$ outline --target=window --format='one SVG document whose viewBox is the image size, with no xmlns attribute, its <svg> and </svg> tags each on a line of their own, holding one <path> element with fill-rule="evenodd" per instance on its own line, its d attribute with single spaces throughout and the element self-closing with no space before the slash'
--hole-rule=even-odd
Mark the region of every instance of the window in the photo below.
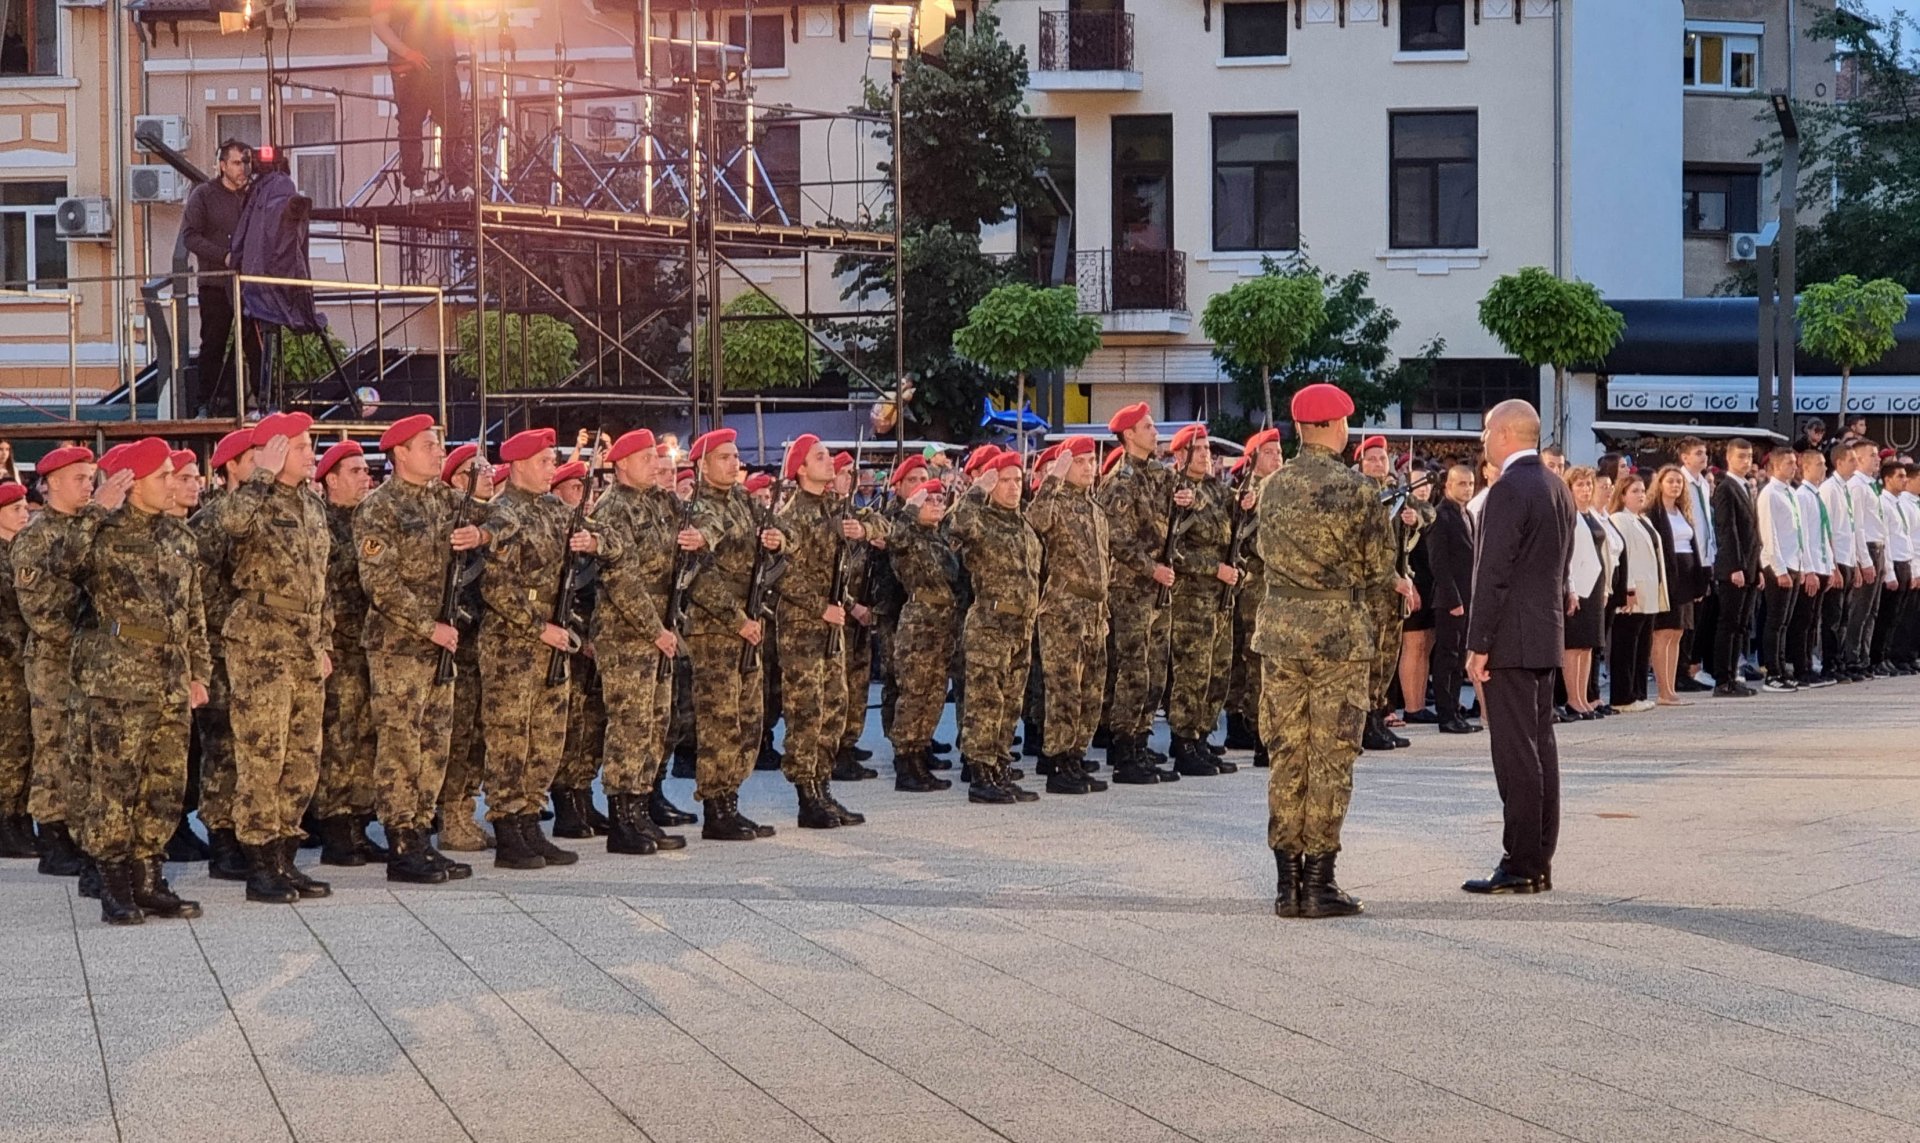
<svg viewBox="0 0 1920 1143">
<path fill-rule="evenodd" d="M 57 237 L 55 223 L 55 202 L 68 194 L 64 181 L 24 181 L 0 183 L 0 280 L 7 289 L 59 289 L 64 283 L 67 272 L 67 245 Z"/>
<path fill-rule="evenodd" d="M 743 145 L 735 152 L 726 170 L 727 189 L 720 192 L 728 213 L 735 218 L 746 217 L 745 207 L 751 200 L 753 220 L 780 225 L 800 223 L 802 191 L 800 125 L 793 123 L 764 123 L 758 126 L 757 141 L 752 153 L 752 170 L 749 178 L 747 150 Z M 739 199 L 736 203 L 729 197 L 728 191 Z"/>
<path fill-rule="evenodd" d="M 314 207 L 324 209 L 336 208 L 340 201 L 340 170 L 334 109 L 296 109 L 290 114 L 289 135 L 290 173 L 301 193 L 311 199 Z"/>
<path fill-rule="evenodd" d="M 1704 91 L 1749 92 L 1758 90 L 1760 38 L 1757 32 L 1750 34 L 1737 33 L 1717 25 L 1688 26 L 1684 36 L 1683 55 L 1683 87 L 1689 90 Z"/>
<path fill-rule="evenodd" d="M 1287 3 L 1228 3 L 1223 10 L 1224 36 L 1224 54 L 1227 58 L 1276 57 L 1286 56 L 1288 51 Z"/>
<path fill-rule="evenodd" d="M 753 70 L 773 70 L 786 68 L 786 46 L 784 16 L 778 13 L 767 15 L 753 15 L 751 54 L 748 66 Z M 747 46 L 747 17 L 737 15 L 728 17 L 727 43 L 743 48 Z"/>
<path fill-rule="evenodd" d="M 4 14 L 4 29 L 0 33 L 0 77 L 52 76 L 59 72 L 57 0 L 12 0 L 0 3 L 0 14 Z"/>
<path fill-rule="evenodd" d="M 1400 51 L 1407 52 L 1461 51 L 1465 50 L 1465 0 L 1400 0 Z"/>
<path fill-rule="evenodd" d="M 1759 171 L 1750 168 L 1733 170 L 1687 169 L 1683 176 L 1684 227 L 1688 234 L 1714 235 L 1758 231 Z"/>
<path fill-rule="evenodd" d="M 1391 114 L 1390 247 L 1397 249 L 1468 249 L 1478 247 L 1477 208 L 1477 111 L 1456 112 L 1403 112 Z"/>
<path fill-rule="evenodd" d="M 1048 135 L 1048 155 L 1043 170 L 1059 194 L 1058 202 L 1051 192 L 1043 193 L 1036 203 L 1019 208 L 1019 248 L 1035 282 L 1048 285 L 1054 284 L 1055 255 L 1060 245 L 1060 223 L 1063 217 L 1067 220 L 1065 281 L 1072 281 L 1075 220 L 1070 213 L 1063 216 L 1058 203 L 1065 202 L 1070 209 L 1077 200 L 1076 124 L 1073 118 L 1049 118 L 1041 121 Z"/>
<path fill-rule="evenodd" d="M 214 128 L 213 138 L 215 147 L 222 145 L 229 140 L 236 140 L 256 148 L 263 142 L 262 120 L 258 110 L 216 112 L 213 116 Z"/>
<path fill-rule="evenodd" d="M 1172 116 L 1159 116 L 1116 116 L 1111 119 L 1113 139 L 1113 197 L 1114 247 L 1121 250 L 1173 250 L 1173 225 Z"/>
<path fill-rule="evenodd" d="M 1217 117 L 1213 123 L 1213 250 L 1218 251 L 1245 250 L 1293 250 L 1299 248 L 1298 125 L 1295 115 L 1248 117 Z"/>
<path fill-rule="evenodd" d="M 1502 401 L 1515 398 L 1538 401 L 1539 372 L 1514 359 L 1477 359 L 1443 358 L 1435 362 L 1428 383 L 1401 407 L 1403 427 L 1413 429 L 1479 430 L 1484 427 L 1484 412 Z"/>
</svg>

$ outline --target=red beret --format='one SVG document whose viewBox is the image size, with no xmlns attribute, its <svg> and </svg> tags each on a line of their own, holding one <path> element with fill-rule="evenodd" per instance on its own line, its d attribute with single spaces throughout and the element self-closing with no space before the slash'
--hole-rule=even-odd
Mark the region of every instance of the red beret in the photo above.
<svg viewBox="0 0 1920 1143">
<path fill-rule="evenodd" d="M 173 451 L 167 441 L 158 437 L 149 437 L 117 447 L 124 450 L 119 459 L 121 468 L 128 470 L 136 480 L 146 478 L 160 471 L 169 460 Z"/>
<path fill-rule="evenodd" d="M 1249 455 L 1254 453 L 1267 444 L 1279 442 L 1279 433 L 1277 429 L 1269 427 L 1261 430 L 1249 437 L 1244 444 L 1244 452 Z"/>
<path fill-rule="evenodd" d="M 211 456 L 210 467 L 216 471 L 239 458 L 247 451 L 253 447 L 253 430 L 249 428 L 234 431 L 227 434 L 218 442 Z"/>
<path fill-rule="evenodd" d="M 91 450 L 83 446 L 70 446 L 55 449 L 43 456 L 36 466 L 36 472 L 44 476 L 76 463 L 93 463 L 95 458 Z"/>
<path fill-rule="evenodd" d="M 737 439 L 737 430 L 723 428 L 709 431 L 696 439 L 689 453 L 689 460 L 699 462 L 709 451 L 722 445 L 734 443 Z"/>
<path fill-rule="evenodd" d="M 1890 447 L 1884 447 L 1879 451 L 1879 456 L 1882 460 L 1891 459 L 1896 456 L 1896 450 Z"/>
<path fill-rule="evenodd" d="M 170 458 L 175 472 L 180 472 L 190 465 L 197 465 L 199 457 L 190 449 L 179 449 L 171 451 Z"/>
<path fill-rule="evenodd" d="M 989 463 L 1001 455 L 1001 449 L 990 443 L 979 446 L 968 455 L 962 468 L 969 475 L 977 475 L 987 467 Z"/>
<path fill-rule="evenodd" d="M 695 473 L 693 469 L 689 468 L 676 470 L 675 479 L 675 483 L 690 482 L 695 479 Z"/>
<path fill-rule="evenodd" d="M 915 473 L 926 469 L 926 462 L 923 456 L 916 454 L 908 457 L 897 467 L 892 476 L 890 482 L 893 487 L 898 488 Z"/>
<path fill-rule="evenodd" d="M 387 451 L 399 445 L 406 443 L 419 434 L 433 428 L 435 423 L 431 415 L 422 413 L 405 417 L 395 422 L 385 430 L 379 440 L 379 448 L 383 451 Z"/>
<path fill-rule="evenodd" d="M 125 467 L 125 455 L 130 443 L 123 442 L 110 447 L 101 457 L 98 463 L 98 470 L 103 475 L 110 475 Z"/>
<path fill-rule="evenodd" d="M 1010 450 L 1002 453 L 984 465 L 982 471 L 1002 471 L 1011 469 L 1017 471 L 1021 468 L 1021 459 L 1019 454 Z"/>
<path fill-rule="evenodd" d="M 745 490 L 751 494 L 768 488 L 773 484 L 773 477 L 766 473 L 753 473 L 745 479 Z"/>
<path fill-rule="evenodd" d="M 359 443 L 349 440 L 339 442 L 329 447 L 316 464 L 314 479 L 318 481 L 323 479 L 339 462 L 349 457 L 364 457 L 364 449 Z"/>
<path fill-rule="evenodd" d="M 1081 435 L 1076 435 L 1067 438 L 1058 446 L 1062 451 L 1076 456 L 1093 454 L 1097 444 L 1091 436 Z"/>
<path fill-rule="evenodd" d="M 1384 450 L 1388 447 L 1386 438 L 1381 435 L 1372 435 L 1363 439 L 1356 447 L 1355 454 L 1356 460 L 1369 449 L 1377 447 Z"/>
<path fill-rule="evenodd" d="M 478 454 L 478 445 L 471 443 L 460 445 L 449 452 L 443 464 L 441 479 L 446 483 L 453 484 L 458 468 L 472 459 Z"/>
<path fill-rule="evenodd" d="M 490 475 L 491 482 L 498 487 L 504 485 L 510 477 L 511 465 L 506 463 L 502 463 L 493 466 Z"/>
<path fill-rule="evenodd" d="M 1101 467 L 1101 471 L 1103 475 L 1111 472 L 1125 453 L 1124 449 L 1116 447 L 1109 452 Z"/>
<path fill-rule="evenodd" d="M 1350 397 L 1335 385 L 1322 382 L 1303 387 L 1292 398 L 1290 409 L 1291 419 L 1296 422 L 1319 423 L 1337 420 L 1354 413 L 1354 406 Z"/>
<path fill-rule="evenodd" d="M 25 486 L 16 482 L 0 483 L 0 508 L 9 505 L 24 498 L 26 494 Z"/>
<path fill-rule="evenodd" d="M 836 473 L 842 472 L 853 465 L 855 458 L 851 453 L 843 451 L 834 455 L 833 459 L 834 467 Z"/>
<path fill-rule="evenodd" d="M 502 461 L 509 464 L 531 458 L 544 450 L 550 450 L 555 447 L 556 435 L 553 427 L 524 430 L 509 438 L 502 446 L 499 453 Z"/>
<path fill-rule="evenodd" d="M 805 433 L 794 439 L 789 446 L 782 467 L 782 476 L 786 479 L 794 479 L 812 448 L 820 443 L 820 438 L 810 433 Z"/>
<path fill-rule="evenodd" d="M 1149 406 L 1144 402 L 1127 406 L 1115 413 L 1108 423 L 1109 430 L 1116 435 L 1123 433 L 1136 425 L 1149 415 Z"/>
<path fill-rule="evenodd" d="M 1171 443 L 1171 450 L 1176 451 L 1181 451 L 1189 448 L 1198 441 L 1208 440 L 1206 425 L 1199 423 L 1194 423 L 1184 427 L 1175 434 Z"/>
<path fill-rule="evenodd" d="M 1062 443 L 1056 443 L 1038 454 L 1034 462 L 1036 469 L 1044 467 L 1059 455 L 1062 447 Z"/>
<path fill-rule="evenodd" d="M 300 412 L 270 414 L 254 426 L 252 433 L 253 446 L 261 446 L 278 437 L 293 437 L 309 431 L 313 422 L 310 415 Z"/>
<path fill-rule="evenodd" d="M 908 493 L 909 498 L 915 495 L 940 493 L 944 495 L 945 487 L 942 481 L 938 479 L 928 479 L 920 483 Z"/>
<path fill-rule="evenodd" d="M 650 430 L 642 428 L 627 432 L 614 441 L 608 451 L 607 459 L 608 463 L 614 463 L 640 451 L 652 451 L 655 447 L 655 438 Z"/>
<path fill-rule="evenodd" d="M 586 462 L 572 461 L 557 467 L 550 483 L 550 488 L 556 488 L 562 483 L 569 480 L 584 479 L 588 474 L 589 470 Z"/>
<path fill-rule="evenodd" d="M 1228 468 L 1229 472 L 1238 473 L 1254 455 L 1252 452 L 1248 452 L 1236 458 L 1229 464 Z"/>
</svg>

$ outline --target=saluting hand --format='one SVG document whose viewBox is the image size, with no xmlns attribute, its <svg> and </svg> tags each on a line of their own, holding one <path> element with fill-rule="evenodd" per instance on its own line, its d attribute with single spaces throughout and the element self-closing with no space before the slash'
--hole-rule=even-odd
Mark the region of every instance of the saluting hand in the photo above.
<svg viewBox="0 0 1920 1143">
<path fill-rule="evenodd" d="M 111 474 L 94 492 L 92 498 L 93 503 L 108 511 L 116 510 L 123 504 L 134 481 L 133 475 L 130 470 L 120 469 Z"/>
<path fill-rule="evenodd" d="M 680 530 L 677 536 L 677 544 L 682 551 L 693 552 L 700 550 L 705 544 L 704 535 L 697 529 L 689 527 Z"/>
<path fill-rule="evenodd" d="M 1070 470 L 1075 458 L 1074 454 L 1064 451 L 1055 458 L 1050 468 L 1050 475 L 1064 480 Z"/>
<path fill-rule="evenodd" d="M 569 540 L 569 548 L 573 553 L 594 554 L 598 552 L 600 543 L 598 536 L 586 530 L 582 530 L 572 534 Z"/>
<path fill-rule="evenodd" d="M 467 525 L 453 530 L 450 536 L 450 548 L 456 552 L 470 551 L 482 545 L 483 537 L 481 529 L 474 525 Z"/>
<path fill-rule="evenodd" d="M 290 438 L 283 436 L 276 436 L 255 450 L 255 467 L 277 477 L 286 464 L 290 446 Z"/>
<path fill-rule="evenodd" d="M 865 527 L 858 519 L 851 517 L 843 517 L 840 522 L 840 532 L 845 539 L 858 541 L 865 539 L 866 533 Z"/>
<path fill-rule="evenodd" d="M 449 652 L 458 652 L 459 633 L 457 628 L 450 624 L 435 622 L 431 640 L 433 644 Z"/>
</svg>

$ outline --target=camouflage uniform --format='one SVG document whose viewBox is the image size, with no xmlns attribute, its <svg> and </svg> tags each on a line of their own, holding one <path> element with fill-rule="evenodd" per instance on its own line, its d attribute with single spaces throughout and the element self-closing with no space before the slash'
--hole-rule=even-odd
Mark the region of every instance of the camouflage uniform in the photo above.
<svg viewBox="0 0 1920 1143">
<path fill-rule="evenodd" d="M 452 730 L 446 766 L 438 797 L 439 805 L 471 814 L 471 807 L 463 804 L 479 795 L 485 770 L 486 749 L 482 721 L 483 689 L 479 653 L 479 633 L 485 609 L 477 576 L 466 583 L 460 590 L 459 649 L 455 654 L 455 674 L 451 720 Z M 471 552 L 469 558 L 481 562 L 483 555 Z"/>
<path fill-rule="evenodd" d="M 896 756 L 927 751 L 945 707 L 958 630 L 957 582 L 960 572 L 944 526 L 926 527 L 919 524 L 911 507 L 904 507 L 899 525 L 892 530 L 887 562 L 904 595 L 892 638 L 890 673 L 896 698 L 888 735 Z"/>
<path fill-rule="evenodd" d="M 1112 572 L 1108 602 L 1112 619 L 1113 693 L 1107 726 L 1116 737 L 1145 737 L 1151 730 L 1155 708 L 1165 687 L 1171 630 L 1171 609 L 1159 607 L 1160 587 L 1151 579 L 1154 566 L 1159 562 L 1169 524 L 1168 503 L 1174 475 L 1166 466 L 1129 457 L 1122 459 L 1096 492 L 1096 500 L 1107 513 L 1110 527 Z"/>
<path fill-rule="evenodd" d="M 236 599 L 231 582 L 231 541 L 220 522 L 232 496 L 217 489 L 210 491 L 187 524 L 196 537 L 201 566 L 201 591 L 212 666 L 207 702 L 192 713 L 201 750 L 199 816 L 209 831 L 234 829 L 236 766 L 231 717 L 231 692 L 221 631 Z"/>
<path fill-rule="evenodd" d="M 1213 479 L 1194 480 L 1181 475 L 1178 486 L 1194 493 L 1193 505 L 1182 513 L 1174 560 L 1176 578 L 1170 625 L 1172 644 L 1180 668 L 1171 675 L 1168 705 L 1168 729 L 1178 738 L 1201 740 L 1207 738 L 1219 720 L 1231 663 L 1231 614 L 1221 607 L 1222 582 L 1217 578 L 1218 566 L 1226 561 L 1231 529 L 1231 493 L 1227 487 Z"/>
<path fill-rule="evenodd" d="M 1049 474 L 1027 510 L 1027 519 L 1044 545 L 1046 574 L 1037 626 L 1040 660 L 1044 674 L 1044 753 L 1052 757 L 1085 751 L 1090 745 L 1100 717 L 1106 668 L 1108 615 L 1109 533 L 1106 516 L 1093 501 L 1091 489 L 1076 489 L 1060 478 Z"/>
<path fill-rule="evenodd" d="M 13 542 L 0 540 L 0 818 L 17 818 L 27 814 L 34 751 L 30 710 L 31 697 L 26 678 L 28 634 L 15 591 L 11 557 Z"/>
<path fill-rule="evenodd" d="M 966 569 L 976 597 L 965 618 L 962 633 L 967 699 L 962 717 L 961 753 L 976 765 L 998 766 L 1007 758 L 1022 707 L 1031 655 L 1035 618 L 1039 608 L 1041 544 L 1020 512 L 999 507 L 972 489 L 955 515 L 949 534 Z M 1003 479 L 1018 479 L 1018 473 L 1003 473 Z"/>
<path fill-rule="evenodd" d="M 205 680 L 212 671 L 199 585 L 200 567 L 197 541 L 183 522 L 128 505 L 106 517 L 95 535 L 87 580 L 99 624 L 77 635 L 72 660 L 76 685 L 83 695 L 90 792 L 85 833 L 87 853 L 102 865 L 160 859 L 178 821 L 185 788 L 190 719 L 190 681 Z"/>
<path fill-rule="evenodd" d="M 83 744 L 78 732 L 69 733 L 80 699 L 72 677 L 71 646 L 76 630 L 90 612 L 79 583 L 90 555 L 93 534 L 104 514 L 92 505 L 71 516 L 46 507 L 14 539 L 11 551 L 14 584 L 20 612 L 29 630 L 25 676 L 31 696 L 30 715 L 34 748 L 29 804 L 31 815 L 43 825 L 66 822 L 74 829 L 83 828 L 89 789 L 85 772 L 76 769 Z"/>
<path fill-rule="evenodd" d="M 1239 583 L 1235 591 L 1232 625 L 1233 629 L 1233 657 L 1225 703 L 1229 715 L 1239 715 L 1256 728 L 1260 697 L 1261 666 L 1258 655 L 1251 647 L 1252 635 L 1258 611 L 1265 594 L 1265 565 L 1258 553 L 1258 516 L 1250 512 L 1241 525 L 1242 534 Z M 1254 477 L 1251 486 L 1256 496 L 1265 478 Z"/>
<path fill-rule="evenodd" d="M 608 726 L 608 716 L 604 702 L 602 677 L 597 659 L 582 652 L 571 657 L 569 668 L 567 730 L 560 765 L 553 780 L 554 788 L 589 790 L 599 773 Z"/>
<path fill-rule="evenodd" d="M 603 534 L 618 534 L 622 555 L 602 563 L 592 630 L 607 724 L 602 747 L 603 785 L 608 794 L 650 795 L 659 781 L 672 695 L 672 673 L 661 679 L 662 656 L 654 641 L 666 627 L 665 609 L 670 597 L 676 561 L 677 519 L 671 492 L 655 489 L 640 490 L 617 484 L 604 494 L 592 511 L 592 521 Z"/>
<path fill-rule="evenodd" d="M 304 835 L 299 823 L 315 789 L 322 745 L 325 692 L 322 656 L 332 644 L 332 602 L 327 590 L 329 531 L 322 502 L 304 486 L 286 486 L 262 468 L 222 502 L 218 523 L 232 542 L 232 583 L 236 598 L 222 631 L 232 695 L 231 717 L 236 758 L 235 827 L 240 843 L 252 847 Z"/>
<path fill-rule="evenodd" d="M 830 605 L 846 601 L 831 598 L 835 557 L 845 543 L 840 534 L 841 510 L 831 498 L 798 488 L 781 508 L 774 522 L 784 535 L 788 569 L 777 585 L 776 615 L 781 638 L 780 677 L 783 708 L 787 725 L 782 770 L 795 787 L 828 782 L 841 743 L 847 711 L 846 629 L 838 654 L 830 652 L 830 627 L 821 616 Z"/>
<path fill-rule="evenodd" d="M 870 542 L 850 544 L 846 559 L 846 581 L 850 587 L 846 631 L 846 667 L 845 684 L 846 704 L 839 746 L 839 753 L 846 753 L 856 747 L 865 727 L 873 669 L 878 614 L 871 616 L 872 625 L 862 625 L 852 616 L 853 604 L 860 601 L 861 593 L 856 586 L 867 583 L 878 552 L 872 547 Z M 855 509 L 854 516 L 869 528 L 870 537 L 876 534 L 875 528 L 884 528 L 884 521 L 878 513 L 870 509 Z"/>
<path fill-rule="evenodd" d="M 692 661 L 692 702 L 698 747 L 696 798 L 704 802 L 734 795 L 752 770 L 761 740 L 765 682 L 759 672 L 744 676 L 739 669 L 743 642 L 737 632 L 746 621 L 749 581 L 758 543 L 755 505 L 740 486 L 720 490 L 701 480 L 687 505 L 690 526 L 701 532 L 710 559 L 690 584 L 687 619 L 689 653 Z"/>
<path fill-rule="evenodd" d="M 334 628 L 331 650 L 333 670 L 326 680 L 323 743 L 319 778 L 314 799 L 316 816 L 323 819 L 341 815 L 373 815 L 375 807 L 376 724 L 371 707 L 369 665 L 362 639 L 368 608 L 368 596 L 361 583 L 354 532 L 354 510 L 326 504 L 325 509 L 330 535 L 326 589 L 333 604 Z"/>
<path fill-rule="evenodd" d="M 1267 591 L 1258 612 L 1253 642 L 1263 668 L 1259 727 L 1271 757 L 1268 842 L 1272 849 L 1314 855 L 1336 852 L 1352 786 L 1352 766 L 1358 754 L 1376 635 L 1366 599 L 1391 585 L 1394 554 L 1374 484 L 1349 470 L 1331 449 L 1307 444 L 1293 463 L 1266 478 L 1260 490 L 1258 548 L 1267 571 Z"/>
<path fill-rule="evenodd" d="M 374 778 L 377 815 L 390 834 L 405 829 L 428 831 L 448 764 L 455 685 L 434 683 L 441 650 L 431 640 L 442 601 L 451 534 L 462 511 L 463 497 L 438 481 L 418 486 L 395 477 L 372 491 L 354 514 L 352 538 L 360 580 L 369 603 L 360 640 L 369 670 L 371 706 L 379 743 Z M 455 671 L 477 673 L 477 662 L 464 666 L 456 653 Z M 463 635 L 463 650 L 472 641 Z"/>
</svg>

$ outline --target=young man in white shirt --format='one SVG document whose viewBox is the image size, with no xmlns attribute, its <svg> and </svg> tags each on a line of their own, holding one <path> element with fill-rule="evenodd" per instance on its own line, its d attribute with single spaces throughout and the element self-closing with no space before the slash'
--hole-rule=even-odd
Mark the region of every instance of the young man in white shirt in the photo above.
<svg viewBox="0 0 1920 1143">
<path fill-rule="evenodd" d="M 1793 613 L 1810 577 L 1805 568 L 1804 521 L 1792 483 L 1798 465 L 1794 452 L 1784 446 L 1774 449 L 1767 458 L 1769 480 L 1757 497 L 1757 522 L 1761 545 L 1761 576 L 1764 589 L 1765 623 L 1762 642 L 1762 661 L 1766 676 L 1763 689 L 1779 692 L 1798 689 L 1789 676 L 1788 635 Z"/>
<path fill-rule="evenodd" d="M 1886 537 L 1881 578 L 1882 592 L 1871 644 L 1873 668 L 1876 677 L 1889 677 L 1899 672 L 1890 658 L 1896 642 L 1894 635 L 1910 609 L 1912 534 L 1899 498 L 1907 484 L 1907 468 L 1896 461 L 1888 460 L 1881 464 L 1878 503 Z"/>
<path fill-rule="evenodd" d="M 1852 453 L 1855 470 L 1849 482 L 1855 508 L 1855 517 L 1868 553 L 1868 563 L 1861 569 L 1866 582 L 1849 594 L 1848 661 L 1862 678 L 1873 677 L 1872 638 L 1879 606 L 1885 562 L 1886 525 L 1875 482 L 1880 462 L 1877 444 L 1864 438 L 1853 442 Z"/>
<path fill-rule="evenodd" d="M 1797 457 L 1800 480 L 1794 491 L 1799 503 L 1805 549 L 1805 570 L 1812 574 L 1804 595 L 1797 600 L 1789 631 L 1789 648 L 1796 681 L 1800 686 L 1815 688 L 1831 686 L 1838 682 L 1823 671 L 1816 675 L 1813 669 L 1814 654 L 1819 649 L 1821 625 L 1825 599 L 1831 587 L 1836 568 L 1831 524 L 1818 488 L 1825 476 L 1825 459 L 1818 449 L 1808 448 L 1800 451 Z"/>
<path fill-rule="evenodd" d="M 1852 664 L 1847 634 L 1850 608 L 1859 588 L 1870 581 L 1871 560 L 1863 531 L 1857 520 L 1850 482 L 1856 467 L 1851 447 L 1842 447 L 1832 450 L 1834 470 L 1818 487 L 1830 532 L 1835 568 L 1823 599 L 1820 644 L 1823 677 L 1840 682 L 1855 682 L 1867 677 Z"/>
<path fill-rule="evenodd" d="M 1894 492 L 1894 505 L 1900 527 L 1906 531 L 1908 542 L 1908 560 L 1900 595 L 1900 604 L 1888 646 L 1887 661 L 1896 674 L 1913 674 L 1920 666 L 1916 661 L 1915 627 L 1920 621 L 1920 496 L 1915 495 L 1916 475 L 1920 468 L 1904 457 L 1895 467 L 1899 473 L 1884 476 L 1887 487 Z"/>
<path fill-rule="evenodd" d="M 1687 484 L 1685 494 L 1691 502 L 1695 552 L 1700 567 L 1708 578 L 1709 587 L 1704 599 L 1695 609 L 1695 623 L 1683 632 L 1679 649 L 1679 669 L 1675 684 L 1676 691 L 1696 693 L 1711 691 L 1711 687 L 1693 677 L 1714 649 L 1719 607 L 1712 580 L 1717 552 L 1717 542 L 1711 510 L 1712 489 L 1706 476 L 1709 459 L 1707 444 L 1700 438 L 1689 436 L 1677 441 L 1676 449 Z"/>
</svg>

